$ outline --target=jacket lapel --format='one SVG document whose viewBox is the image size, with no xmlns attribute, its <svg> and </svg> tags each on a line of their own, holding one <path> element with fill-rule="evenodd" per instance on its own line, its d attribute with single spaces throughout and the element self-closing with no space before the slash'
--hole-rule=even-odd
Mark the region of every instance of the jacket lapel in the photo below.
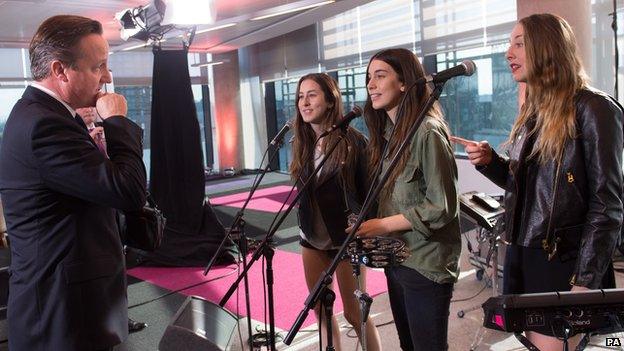
<svg viewBox="0 0 624 351">
<path fill-rule="evenodd" d="M 28 86 L 22 96 L 23 99 L 39 102 L 49 108 L 50 110 L 73 120 L 88 134 L 87 128 L 84 122 L 81 117 L 77 113 L 75 119 L 70 112 L 63 104 L 53 97 L 37 88 L 30 86 Z M 97 147 L 94 141 L 89 137 L 89 139 L 93 145 Z"/>
<path fill-rule="evenodd" d="M 66 116 L 69 118 L 73 118 L 72 114 L 69 111 L 64 105 L 53 97 L 46 93 L 38 89 L 28 85 L 22 97 L 25 99 L 30 100 L 36 101 L 42 104 L 61 115 Z"/>
</svg>

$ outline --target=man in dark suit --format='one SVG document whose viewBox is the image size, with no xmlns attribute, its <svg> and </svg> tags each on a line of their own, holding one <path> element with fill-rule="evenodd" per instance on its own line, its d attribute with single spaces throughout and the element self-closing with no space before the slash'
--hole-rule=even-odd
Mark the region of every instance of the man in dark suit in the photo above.
<svg viewBox="0 0 624 351">
<path fill-rule="evenodd" d="M 142 130 L 125 116 L 127 112 L 126 102 L 122 95 L 101 93 L 102 85 L 111 81 L 107 65 L 108 47 L 99 22 L 77 16 L 53 16 L 42 23 L 30 44 L 31 71 L 35 81 L 15 105 L 7 121 L 0 151 L 0 188 L 11 245 L 11 271 L 8 309 L 9 347 L 12 351 L 65 350 L 107 350 L 127 338 L 127 303 L 124 259 L 114 209 L 131 210 L 141 208 L 145 202 L 146 173 L 142 160 Z M 96 105 L 106 134 L 109 159 L 100 153 L 74 109 Z"/>
</svg>

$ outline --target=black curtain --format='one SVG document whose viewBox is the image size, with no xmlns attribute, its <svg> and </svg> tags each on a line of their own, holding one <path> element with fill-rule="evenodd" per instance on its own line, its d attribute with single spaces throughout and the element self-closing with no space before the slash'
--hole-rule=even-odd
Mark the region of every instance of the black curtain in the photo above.
<svg viewBox="0 0 624 351">
<path fill-rule="evenodd" d="M 179 266 L 205 266 L 214 254 L 225 233 L 224 227 L 218 219 L 209 203 L 205 198 L 205 179 L 199 125 L 191 85 L 188 68 L 187 50 L 162 50 L 155 47 L 154 52 L 150 143 L 151 147 L 150 192 L 167 219 L 164 239 L 160 248 L 154 252 L 146 255 L 146 263 L 156 265 Z M 229 240 L 220 258 L 220 263 L 229 263 L 234 261 L 235 247 Z"/>
</svg>

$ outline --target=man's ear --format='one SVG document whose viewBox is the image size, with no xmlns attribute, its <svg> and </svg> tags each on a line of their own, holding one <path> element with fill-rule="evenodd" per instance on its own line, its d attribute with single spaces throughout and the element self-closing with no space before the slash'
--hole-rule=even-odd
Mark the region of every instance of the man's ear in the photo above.
<svg viewBox="0 0 624 351">
<path fill-rule="evenodd" d="M 68 78 L 66 74 L 67 67 L 60 61 L 56 60 L 55 60 L 51 62 L 51 76 L 64 82 L 68 82 Z"/>
</svg>

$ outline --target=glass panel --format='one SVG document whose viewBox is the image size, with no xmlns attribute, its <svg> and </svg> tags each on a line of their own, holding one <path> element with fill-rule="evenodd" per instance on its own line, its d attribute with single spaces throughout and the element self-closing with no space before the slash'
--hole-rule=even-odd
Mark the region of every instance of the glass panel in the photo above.
<svg viewBox="0 0 624 351">
<path fill-rule="evenodd" d="M 289 79 L 275 82 L 276 108 L 276 117 L 278 129 L 280 128 L 289 120 L 295 117 L 296 115 L 295 97 L 298 79 Z M 284 138 L 285 142 L 279 152 L 279 170 L 286 172 L 288 171 L 288 167 L 292 159 L 291 156 L 291 144 L 289 141 L 292 136 L 292 132 L 289 132 Z"/>
<path fill-rule="evenodd" d="M 143 160 L 146 167 L 147 174 L 149 180 L 150 170 L 150 154 L 151 148 L 150 144 L 151 122 L 151 101 L 152 93 L 151 86 L 115 86 L 116 91 L 115 92 L 125 96 L 128 103 L 128 117 L 144 130 L 143 151 Z"/>
<path fill-rule="evenodd" d="M 17 101 L 22 95 L 25 89 L 26 88 L 2 88 L 0 91 L 0 145 L 1 147 L 2 137 L 6 122 L 13 107 Z"/>
<path fill-rule="evenodd" d="M 366 83 L 365 84 L 366 72 L 366 67 L 360 67 L 337 71 L 338 77 L 346 83 L 339 86 L 341 90 L 343 102 L 343 106 L 345 114 L 352 110 L 354 105 L 359 105 L 363 110 L 367 98 Z M 353 120 L 350 125 L 368 136 L 368 131 L 364 122 L 364 118 L 360 117 Z"/>
<path fill-rule="evenodd" d="M 202 85 L 198 84 L 194 84 L 192 87 L 192 91 L 194 98 L 195 105 L 197 113 L 198 123 L 199 121 L 200 137 L 201 147 L 203 158 L 202 156 L 204 169 L 207 165 L 206 146 L 205 123 L 204 122 L 204 110 L 202 89 Z"/>
<path fill-rule="evenodd" d="M 457 60 L 451 60 L 437 63 L 438 66 L 443 65 L 449 67 L 456 65 L 466 58 L 473 60 L 477 66 L 477 72 L 471 77 L 457 77 L 450 80 L 445 84 L 440 100 L 453 135 L 477 141 L 488 140 L 491 145 L 499 151 L 506 140 L 518 111 L 517 100 L 518 86 L 511 76 L 504 54 L 505 45 L 480 49 L 482 54 L 478 56 L 478 50 L 471 50 L 470 54 L 475 56 L 467 56 L 466 52 L 456 52 Z M 463 147 L 456 146 L 456 153 L 464 153 Z"/>
</svg>

